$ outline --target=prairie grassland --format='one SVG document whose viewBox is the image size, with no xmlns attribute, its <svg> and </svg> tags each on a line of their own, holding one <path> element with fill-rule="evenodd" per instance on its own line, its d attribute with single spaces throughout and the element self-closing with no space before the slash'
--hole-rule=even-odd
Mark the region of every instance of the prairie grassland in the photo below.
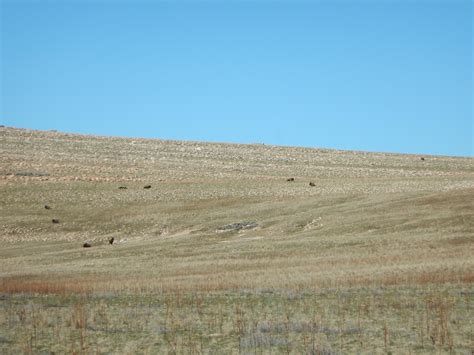
<svg viewBox="0 0 474 355">
<path fill-rule="evenodd" d="M 289 353 L 329 354 L 346 353 L 400 353 L 417 352 L 426 353 L 445 352 L 468 353 L 472 352 L 472 298 L 473 288 L 465 287 L 437 286 L 436 287 L 340 288 L 306 292 L 276 292 L 272 290 L 207 293 L 198 292 L 148 293 L 141 292 L 129 294 L 117 293 L 79 295 L 35 294 L 8 295 L 3 298 L 0 319 L 1 328 L 0 349 L 4 353 L 40 353 L 45 352 L 66 353 Z"/>
<path fill-rule="evenodd" d="M 0 128 L 0 353 L 40 353 L 45 351 L 79 353 L 327 353 L 419 353 L 442 352 L 471 353 L 474 349 L 474 158 L 405 155 L 267 146 L 98 137 L 4 128 Z M 92 244 L 92 248 L 81 248 L 84 241 Z"/>
</svg>

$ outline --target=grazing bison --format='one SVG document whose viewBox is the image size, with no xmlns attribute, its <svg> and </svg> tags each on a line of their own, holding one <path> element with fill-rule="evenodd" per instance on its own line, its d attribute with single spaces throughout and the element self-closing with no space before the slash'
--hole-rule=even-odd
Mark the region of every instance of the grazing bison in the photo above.
<svg viewBox="0 0 474 355">
<path fill-rule="evenodd" d="M 127 187 L 125 186 L 120 186 L 119 189 L 127 189 Z"/>
<path fill-rule="evenodd" d="M 86 243 L 83 244 L 84 249 L 85 248 L 89 248 L 93 246 L 91 244 L 86 242 Z"/>
<path fill-rule="evenodd" d="M 150 189 L 151 187 L 151 185 L 148 185 L 144 186 L 144 189 Z"/>
<path fill-rule="evenodd" d="M 313 187 L 317 185 L 313 182 L 311 182 L 310 181 L 309 186 Z"/>
<path fill-rule="evenodd" d="M 295 181 L 295 178 L 291 177 L 293 178 L 289 178 L 285 181 L 289 182 L 291 182 Z"/>
<path fill-rule="evenodd" d="M 54 224 L 58 224 L 59 223 L 59 219 L 52 219 L 52 223 Z"/>
<path fill-rule="evenodd" d="M 113 237 L 109 239 L 109 243 L 111 246 L 114 242 L 114 237 Z"/>
<path fill-rule="evenodd" d="M 426 159 L 423 157 L 419 158 L 423 161 Z"/>
<path fill-rule="evenodd" d="M 49 210 L 52 208 L 50 206 L 46 205 L 44 207 L 45 209 Z"/>
</svg>

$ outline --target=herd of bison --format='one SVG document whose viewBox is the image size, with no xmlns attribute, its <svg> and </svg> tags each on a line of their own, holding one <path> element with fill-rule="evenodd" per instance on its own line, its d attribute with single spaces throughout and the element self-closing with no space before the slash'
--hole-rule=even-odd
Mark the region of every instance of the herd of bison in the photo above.
<svg viewBox="0 0 474 355">
<path fill-rule="evenodd" d="M 83 248 L 88 248 L 92 247 L 92 243 L 88 242 L 83 243 Z M 113 237 L 108 240 L 108 241 L 110 245 L 114 245 L 115 238 Z M 59 224 L 60 220 L 56 218 L 53 218 L 52 221 L 53 224 Z M 48 210 L 52 210 L 52 206 L 46 205 L 43 207 Z M 287 178 L 287 182 L 294 182 L 295 178 Z M 152 185 L 146 185 L 142 188 L 147 189 L 151 189 Z M 118 189 L 124 190 L 128 188 L 125 186 L 120 186 L 119 185 Z M 313 187 L 316 186 L 315 183 L 311 182 L 308 185 Z"/>
<path fill-rule="evenodd" d="M 84 248 L 88 248 L 92 247 L 92 244 L 86 241 L 83 245 Z M 114 244 L 115 239 L 113 237 L 108 240 L 110 246 Z M 291 177 L 286 179 L 287 182 L 295 182 L 295 177 Z M 60 223 L 59 219 L 53 218 L 52 221 L 53 224 L 58 224 Z M 316 185 L 314 182 L 310 181 L 308 186 L 315 187 Z M 147 189 L 151 189 L 152 185 L 146 185 L 142 188 Z M 118 189 L 125 190 L 128 188 L 125 186 L 119 186 Z M 52 209 L 49 205 L 45 205 L 44 208 L 48 210 Z M 423 157 L 419 158 L 423 161 L 426 159 Z"/>
</svg>

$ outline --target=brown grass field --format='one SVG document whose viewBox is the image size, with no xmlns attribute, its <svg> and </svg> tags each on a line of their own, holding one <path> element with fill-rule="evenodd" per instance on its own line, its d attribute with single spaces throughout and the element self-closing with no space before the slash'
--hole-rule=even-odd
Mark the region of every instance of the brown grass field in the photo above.
<svg viewBox="0 0 474 355">
<path fill-rule="evenodd" d="M 474 354 L 474 158 L 390 154 L 272 146 L 261 144 L 246 145 L 90 136 L 0 127 L 0 353 L 151 354 L 344 354 L 348 353 L 393 354 L 437 353 Z M 93 247 L 82 248 L 86 241 Z"/>
</svg>

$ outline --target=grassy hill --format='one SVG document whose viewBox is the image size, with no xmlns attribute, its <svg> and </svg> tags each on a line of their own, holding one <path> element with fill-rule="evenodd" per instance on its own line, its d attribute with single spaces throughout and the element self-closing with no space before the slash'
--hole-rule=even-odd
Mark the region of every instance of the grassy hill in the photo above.
<svg viewBox="0 0 474 355">
<path fill-rule="evenodd" d="M 0 138 L 0 349 L 9 352 L 90 352 L 261 353 L 431 352 L 436 351 L 458 351 L 467 353 L 474 350 L 474 158 L 376 153 L 271 146 L 260 144 L 245 145 L 89 136 L 1 127 Z M 86 241 L 92 248 L 82 248 Z"/>
</svg>

